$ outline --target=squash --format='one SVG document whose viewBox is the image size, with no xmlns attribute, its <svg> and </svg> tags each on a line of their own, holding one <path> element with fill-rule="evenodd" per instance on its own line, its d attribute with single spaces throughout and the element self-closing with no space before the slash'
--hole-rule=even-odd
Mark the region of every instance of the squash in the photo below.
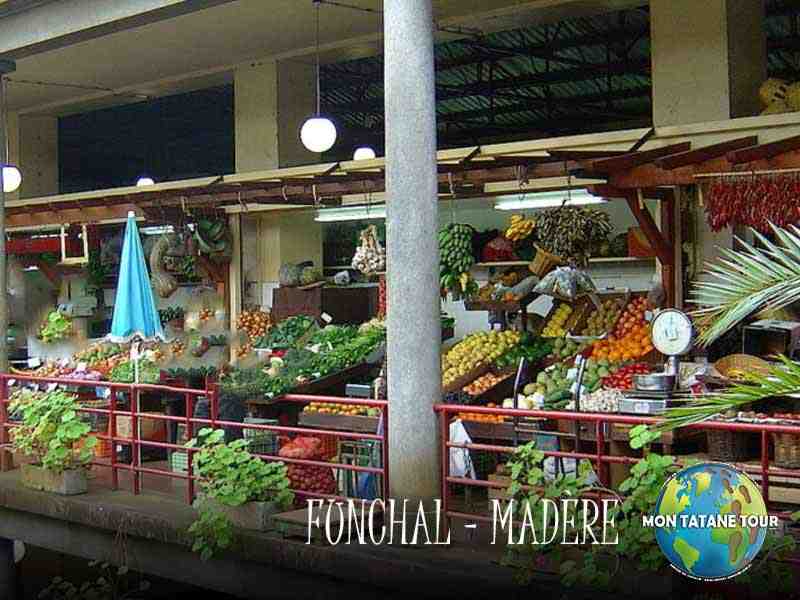
<svg viewBox="0 0 800 600">
<path fill-rule="evenodd" d="M 150 255 L 151 279 L 153 287 L 160 297 L 167 298 L 173 294 L 178 288 L 178 283 L 175 277 L 166 271 L 164 267 L 164 257 L 171 245 L 171 239 L 167 236 L 162 236 L 154 245 Z"/>
</svg>

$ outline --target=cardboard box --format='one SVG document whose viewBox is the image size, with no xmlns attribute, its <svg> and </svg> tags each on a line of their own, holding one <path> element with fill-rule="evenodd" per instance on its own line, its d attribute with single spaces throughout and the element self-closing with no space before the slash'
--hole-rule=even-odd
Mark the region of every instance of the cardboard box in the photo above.
<svg viewBox="0 0 800 600">
<path fill-rule="evenodd" d="M 140 413 L 138 416 L 141 434 L 141 439 L 152 441 L 166 441 L 166 421 L 147 417 L 147 415 L 162 415 L 165 413 L 159 412 L 150 412 L 148 413 Z M 117 436 L 130 439 L 133 438 L 132 422 L 132 418 L 128 416 L 117 415 L 116 432 Z"/>
</svg>

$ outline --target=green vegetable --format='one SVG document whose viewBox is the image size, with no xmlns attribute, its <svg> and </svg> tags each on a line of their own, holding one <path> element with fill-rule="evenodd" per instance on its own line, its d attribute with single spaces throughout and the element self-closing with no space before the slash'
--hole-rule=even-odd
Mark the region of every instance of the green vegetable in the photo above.
<svg viewBox="0 0 800 600">
<path fill-rule="evenodd" d="M 142 358 L 139 362 L 139 383 L 144 383 L 153 384 L 160 382 L 160 368 L 152 361 Z M 113 382 L 124 383 L 133 383 L 135 376 L 135 367 L 133 361 L 126 361 L 121 363 L 112 369 L 109 379 Z"/>
<path fill-rule="evenodd" d="M 248 440 L 237 440 L 225 444 L 225 431 L 205 428 L 199 432 L 198 438 L 187 443 L 186 448 L 201 448 L 194 456 L 194 469 L 199 478 L 199 483 L 203 496 L 225 506 L 240 506 L 248 502 L 273 502 L 281 509 L 289 509 L 295 497 L 290 489 L 286 466 L 281 462 L 266 462 L 247 451 Z M 199 507 L 200 517 L 189 529 L 194 538 L 193 550 L 200 553 L 203 560 L 209 559 L 217 549 L 227 547 L 232 540 L 232 527 L 226 517 L 207 501 L 201 500 Z"/>
<path fill-rule="evenodd" d="M 66 338 L 72 333 L 72 320 L 58 310 L 54 310 L 48 314 L 44 324 L 40 330 L 39 336 L 44 343 L 52 343 Z"/>
<path fill-rule="evenodd" d="M 261 337 L 256 343 L 256 347 L 260 348 L 283 349 L 292 347 L 311 329 L 317 326 L 315 320 L 307 316 L 300 315 L 288 318 L 274 326 L 267 335 Z"/>
</svg>

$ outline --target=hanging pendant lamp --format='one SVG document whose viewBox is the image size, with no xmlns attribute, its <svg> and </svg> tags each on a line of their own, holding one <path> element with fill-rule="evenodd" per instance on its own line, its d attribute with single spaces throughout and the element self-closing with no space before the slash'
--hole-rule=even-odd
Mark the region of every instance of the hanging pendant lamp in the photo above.
<svg viewBox="0 0 800 600">
<path fill-rule="evenodd" d="M 337 133 L 334 123 L 328 118 L 321 115 L 320 107 L 321 101 L 320 78 L 320 57 L 319 42 L 320 20 L 320 0 L 312 0 L 316 11 L 316 113 L 305 121 L 300 131 L 300 139 L 305 148 L 314 153 L 321 153 L 330 149 L 336 141 Z"/>
</svg>

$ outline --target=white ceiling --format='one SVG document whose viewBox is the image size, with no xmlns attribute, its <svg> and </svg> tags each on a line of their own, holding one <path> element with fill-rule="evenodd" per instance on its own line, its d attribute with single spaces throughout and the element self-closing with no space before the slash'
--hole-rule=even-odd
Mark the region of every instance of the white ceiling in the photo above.
<svg viewBox="0 0 800 600">
<path fill-rule="evenodd" d="M 10 110 L 59 114 L 105 105 L 134 101 L 138 94 L 155 95 L 185 91 L 229 81 L 231 69 L 235 64 L 276 56 L 307 60 L 307 53 L 314 45 L 314 10 L 311 0 L 238 0 L 190 14 L 93 39 L 63 48 L 20 59 L 8 85 Z M 517 27 L 526 22 L 557 19 L 566 13 L 573 16 L 642 1 L 630 0 L 434 0 L 435 14 L 440 23 L 457 24 L 487 31 Z M 321 44 L 331 47 L 326 59 L 331 60 L 374 51 L 378 24 L 377 15 L 324 5 L 321 9 Z M 46 81 L 112 89 L 124 94 L 110 97 L 107 91 L 25 84 L 18 80 Z M 376 9 L 380 0 L 348 0 L 350 4 Z"/>
</svg>

